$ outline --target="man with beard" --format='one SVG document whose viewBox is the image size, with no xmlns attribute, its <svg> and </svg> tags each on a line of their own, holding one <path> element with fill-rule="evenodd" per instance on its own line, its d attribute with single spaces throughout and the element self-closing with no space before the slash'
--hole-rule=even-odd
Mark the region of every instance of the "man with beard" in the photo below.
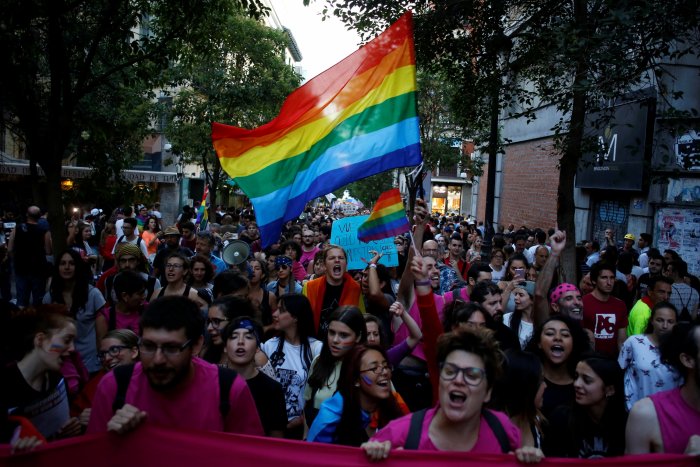
<svg viewBox="0 0 700 467">
<path fill-rule="evenodd" d="M 630 412 L 626 427 L 626 454 L 667 453 L 700 455 L 700 324 L 679 323 L 673 329 L 668 339 L 661 349 L 662 358 L 683 374 L 685 382 L 680 388 L 659 392 L 636 402 Z"/>
<path fill-rule="evenodd" d="M 123 271 L 131 270 L 138 273 L 146 284 L 146 289 L 147 297 L 162 286 L 157 278 L 148 275 L 148 261 L 140 249 L 136 245 L 129 243 L 121 243 L 116 250 L 115 257 L 115 265 L 103 273 L 97 282 L 96 286 L 103 294 L 108 303 L 112 305 L 118 302 L 118 298 L 113 286 L 116 276 Z"/>
<path fill-rule="evenodd" d="M 203 342 L 204 319 L 196 304 L 187 298 L 179 296 L 167 296 L 151 302 L 141 318 L 141 336 L 139 343 L 141 361 L 133 366 L 122 366 L 132 372 L 116 376 L 114 371 L 107 374 L 99 384 L 95 396 L 88 429 L 89 434 L 110 431 L 124 434 L 144 423 L 152 422 L 165 426 L 194 430 L 218 431 L 258 435 L 265 434 L 252 396 L 244 378 L 238 377 L 232 370 L 222 369 L 195 357 L 201 349 Z M 228 397 L 219 397 L 221 388 L 229 386 Z"/>
<path fill-rule="evenodd" d="M 646 332 L 652 309 L 657 303 L 668 301 L 672 288 L 672 281 L 665 277 L 656 277 L 651 279 L 646 295 L 637 301 L 633 308 L 631 309 L 628 317 L 627 336 L 642 334 Z"/>
<path fill-rule="evenodd" d="M 471 301 L 480 305 L 493 317 L 497 325 L 494 331 L 494 337 L 499 343 L 500 347 L 503 351 L 510 349 L 520 349 L 520 344 L 517 336 L 514 331 L 503 323 L 503 308 L 501 300 L 501 289 L 495 284 L 488 282 L 479 282 L 474 286 L 470 295 Z"/>
<path fill-rule="evenodd" d="M 439 256 L 438 243 L 434 240 L 427 240 L 423 243 L 422 252 L 423 257 L 432 257 L 436 262 L 435 266 L 439 272 L 439 280 L 437 284 L 438 291 L 436 292 L 440 295 L 443 295 L 452 289 L 455 283 L 461 280 L 458 271 L 446 263 L 447 260 L 442 260 Z M 433 285 L 433 289 L 437 286 Z"/>
<path fill-rule="evenodd" d="M 302 232 L 302 246 L 301 244 L 302 253 L 299 261 L 304 268 L 308 274 L 313 274 L 313 269 L 309 269 L 309 265 L 314 258 L 316 254 L 320 249 L 314 242 L 315 238 L 313 231 L 306 228 Z"/>
</svg>

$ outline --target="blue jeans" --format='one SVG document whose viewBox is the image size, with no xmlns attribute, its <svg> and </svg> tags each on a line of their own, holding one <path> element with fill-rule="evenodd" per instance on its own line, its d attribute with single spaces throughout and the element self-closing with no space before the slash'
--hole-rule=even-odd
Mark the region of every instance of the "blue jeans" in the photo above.
<svg viewBox="0 0 700 467">
<path fill-rule="evenodd" d="M 22 307 L 27 307 L 30 303 L 30 295 L 32 299 L 31 305 L 36 306 L 41 304 L 46 291 L 46 278 L 40 276 L 24 275 L 16 274 L 15 278 L 16 282 L 17 306 Z"/>
</svg>

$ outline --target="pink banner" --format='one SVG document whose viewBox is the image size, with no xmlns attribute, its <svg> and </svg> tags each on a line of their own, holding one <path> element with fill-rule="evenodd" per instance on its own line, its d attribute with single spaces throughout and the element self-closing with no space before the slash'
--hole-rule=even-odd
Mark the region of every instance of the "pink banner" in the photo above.
<svg viewBox="0 0 700 467">
<path fill-rule="evenodd" d="M 332 467 L 372 465 L 382 467 L 438 465 L 445 466 L 471 466 L 494 465 L 523 467 L 511 455 L 471 455 L 467 453 L 396 451 L 385 461 L 369 464 L 362 451 L 356 448 L 211 432 L 192 432 L 168 429 L 145 425 L 125 437 L 112 434 L 93 435 L 50 443 L 34 452 L 10 456 L 7 445 L 0 446 L 0 466 L 48 467 L 90 465 L 125 467 L 149 466 L 192 467 L 200 465 L 275 466 Z M 544 467 L 558 465 L 594 465 L 598 467 L 629 466 L 698 466 L 698 459 L 681 455 L 655 455 L 621 457 L 588 461 L 572 459 L 547 459 L 538 465 Z"/>
</svg>

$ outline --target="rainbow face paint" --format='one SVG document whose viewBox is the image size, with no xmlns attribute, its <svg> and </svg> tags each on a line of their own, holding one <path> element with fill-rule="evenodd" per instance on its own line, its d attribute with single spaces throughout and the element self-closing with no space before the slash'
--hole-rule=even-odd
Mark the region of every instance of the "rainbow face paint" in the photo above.
<svg viewBox="0 0 700 467">
<path fill-rule="evenodd" d="M 372 379 L 365 375 L 361 375 L 361 378 L 364 383 L 371 386 L 373 383 Z"/>
<path fill-rule="evenodd" d="M 49 348 L 49 352 L 61 354 L 66 350 L 67 346 L 60 344 L 56 344 L 52 343 Z"/>
</svg>

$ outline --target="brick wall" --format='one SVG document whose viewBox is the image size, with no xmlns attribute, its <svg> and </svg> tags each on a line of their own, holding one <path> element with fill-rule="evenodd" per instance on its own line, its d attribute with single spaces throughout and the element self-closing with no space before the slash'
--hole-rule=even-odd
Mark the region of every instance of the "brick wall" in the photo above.
<svg viewBox="0 0 700 467">
<path fill-rule="evenodd" d="M 556 203 L 558 180 L 557 156 L 554 152 L 552 139 L 545 139 L 507 145 L 503 163 L 503 172 L 500 217 L 499 224 L 506 226 L 511 222 L 517 227 L 524 225 L 530 228 L 537 227 L 547 229 L 555 225 L 556 217 Z M 480 198 L 479 203 L 480 210 L 482 201 Z"/>
</svg>

